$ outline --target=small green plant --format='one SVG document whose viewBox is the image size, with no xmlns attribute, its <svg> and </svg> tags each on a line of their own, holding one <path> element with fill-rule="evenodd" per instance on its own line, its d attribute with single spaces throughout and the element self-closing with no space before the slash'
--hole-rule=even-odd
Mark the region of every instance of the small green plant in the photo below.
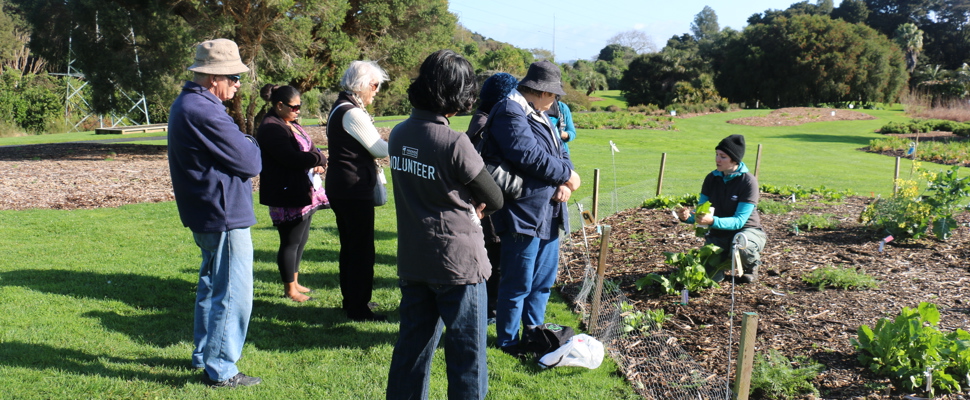
<svg viewBox="0 0 970 400">
<path fill-rule="evenodd" d="M 814 214 L 803 214 L 792 223 L 801 231 L 824 230 L 831 230 L 837 226 L 837 221 L 833 220 L 834 216 L 833 214 L 824 214 L 820 215 Z"/>
<path fill-rule="evenodd" d="M 758 202 L 758 206 L 757 207 L 759 211 L 764 214 L 775 215 L 785 214 L 790 212 L 796 208 L 794 204 L 790 202 L 778 201 L 770 199 L 765 199 Z"/>
<path fill-rule="evenodd" d="M 607 279 L 603 283 L 603 289 L 605 294 L 611 294 L 620 293 L 620 285 L 616 281 Z"/>
<path fill-rule="evenodd" d="M 775 194 L 787 197 L 793 196 L 797 199 L 807 199 L 813 196 L 818 196 L 827 201 L 841 201 L 847 196 L 854 195 L 853 191 L 848 189 L 844 190 L 837 190 L 828 188 L 823 185 L 817 188 L 802 188 L 801 185 L 793 185 L 777 186 L 769 184 L 761 184 L 759 188 L 761 192 Z"/>
<path fill-rule="evenodd" d="M 695 224 L 696 224 L 698 216 L 700 216 L 711 213 L 711 203 L 708 201 L 698 205 L 695 209 Z M 695 237 L 705 237 L 711 228 L 708 226 L 695 225 Z"/>
<path fill-rule="evenodd" d="M 848 267 L 828 266 L 816 269 L 802 276 L 802 280 L 810 285 L 817 287 L 819 290 L 823 290 L 827 287 L 833 287 L 843 289 L 865 290 L 877 288 L 880 282 L 871 276 Z"/>
<path fill-rule="evenodd" d="M 899 188 L 896 193 L 886 199 L 878 199 L 866 207 L 860 217 L 861 222 L 876 230 L 882 230 L 900 239 L 919 239 L 931 232 L 939 240 L 947 240 L 951 235 L 951 231 L 959 225 L 952 215 L 963 207 L 962 203 L 970 196 L 970 177 L 958 178 L 959 166 L 954 166 L 948 171 L 937 173 L 931 173 L 921 168 L 919 162 L 913 162 L 913 168 L 916 179 L 898 180 L 897 184 Z M 920 192 L 918 179 L 926 181 L 926 190 Z"/>
<path fill-rule="evenodd" d="M 663 195 L 647 199 L 646 199 L 642 205 L 643 208 L 658 209 L 672 209 L 684 206 L 692 206 L 697 204 L 699 195 L 695 194 L 686 194 L 682 196 L 673 196 Z"/>
<path fill-rule="evenodd" d="M 635 331 L 644 332 L 661 329 L 664 323 L 668 321 L 671 317 L 662 309 L 641 311 L 635 310 L 633 306 L 625 302 L 620 304 L 621 314 L 623 318 L 623 334 L 625 335 Z"/>
<path fill-rule="evenodd" d="M 759 392 L 763 398 L 778 399 L 785 399 L 798 398 L 808 394 L 819 395 L 818 390 L 811 382 L 825 367 L 803 356 L 795 357 L 794 361 L 790 360 L 778 351 L 774 349 L 770 349 L 767 354 L 761 353 L 756 354 L 751 380 L 751 392 Z"/>
<path fill-rule="evenodd" d="M 948 393 L 961 391 L 961 382 L 966 381 L 970 368 L 970 333 L 960 329 L 945 334 L 938 329 L 940 314 L 936 304 L 921 302 L 916 309 L 905 307 L 894 320 L 883 318 L 878 321 L 873 329 L 866 325 L 858 327 L 858 339 L 851 339 L 852 344 L 859 352 L 858 358 L 861 364 L 877 374 L 888 377 L 897 385 L 907 391 L 925 391 L 927 374 L 932 376 L 932 386 L 929 393 L 935 395 L 936 390 Z"/>
<path fill-rule="evenodd" d="M 635 282 L 637 289 L 640 290 L 655 283 L 660 285 L 666 294 L 679 294 L 678 289 L 686 289 L 691 293 L 696 293 L 703 289 L 720 286 L 710 278 L 718 271 L 730 266 L 730 260 L 722 262 L 720 256 L 722 249 L 715 245 L 709 244 L 698 248 L 692 249 L 685 253 L 664 252 L 666 263 L 679 268 L 668 276 L 664 276 L 654 273 L 649 274 Z M 709 276 L 708 270 L 712 271 Z"/>
</svg>

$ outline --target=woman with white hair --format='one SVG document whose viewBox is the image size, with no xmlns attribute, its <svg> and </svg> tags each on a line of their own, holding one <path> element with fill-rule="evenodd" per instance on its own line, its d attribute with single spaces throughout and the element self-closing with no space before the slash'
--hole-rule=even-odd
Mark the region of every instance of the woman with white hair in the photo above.
<svg viewBox="0 0 970 400">
<path fill-rule="evenodd" d="M 344 91 L 340 93 L 331 110 L 327 125 L 329 155 L 325 189 L 335 216 L 340 240 L 339 266 L 340 284 L 343 300 L 342 307 L 349 319 L 356 321 L 386 321 L 386 316 L 376 314 L 369 308 L 374 277 L 375 250 L 374 243 L 374 189 L 378 182 L 378 167 L 375 160 L 388 156 L 387 142 L 381 138 L 366 107 L 371 104 L 382 83 L 388 80 L 387 74 L 374 61 L 353 61 L 343 75 L 341 82 Z"/>
</svg>

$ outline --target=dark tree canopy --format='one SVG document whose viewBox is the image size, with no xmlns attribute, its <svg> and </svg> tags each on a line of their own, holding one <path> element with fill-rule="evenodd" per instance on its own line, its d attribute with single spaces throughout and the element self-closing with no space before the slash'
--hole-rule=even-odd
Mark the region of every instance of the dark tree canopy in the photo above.
<svg viewBox="0 0 970 400">
<path fill-rule="evenodd" d="M 822 16 L 798 15 L 791 18 L 777 17 L 769 24 L 761 24 L 749 27 L 743 35 L 724 47 L 724 61 L 717 80 L 718 90 L 732 101 L 780 107 L 846 101 L 873 102 L 894 101 L 905 84 L 908 77 L 902 52 L 885 36 L 865 26 L 852 24 Z"/>
<path fill-rule="evenodd" d="M 841 19 L 849 23 L 865 23 L 869 16 L 870 12 L 864 0 L 843 0 L 838 7 L 833 10 L 830 16 L 835 19 Z"/>
<path fill-rule="evenodd" d="M 69 37 L 76 56 L 76 67 L 83 72 L 94 91 L 94 109 L 102 113 L 119 107 L 118 90 L 143 91 L 150 97 L 156 96 L 166 109 L 180 80 L 190 76 L 184 69 L 191 63 L 195 43 L 221 37 L 233 39 L 239 46 L 242 59 L 251 69 L 240 92 L 230 103 L 230 113 L 245 131 L 252 131 L 257 107 L 263 107 L 255 89 L 268 82 L 290 84 L 304 92 L 317 87 L 336 89 L 339 78 L 350 61 L 357 59 L 377 60 L 390 75 L 391 81 L 375 100 L 375 108 L 407 109 L 407 104 L 388 104 L 401 101 L 412 71 L 427 54 L 449 45 L 455 30 L 456 17 L 448 12 L 446 0 L 388 0 L 384 1 L 300 0 L 282 2 L 266 0 L 185 1 L 181 0 L 10 0 L 22 7 L 26 19 L 33 29 L 31 47 L 52 62 L 66 65 Z M 140 75 L 133 62 L 136 48 L 140 63 Z M 129 40 L 133 29 L 137 43 Z"/>
<path fill-rule="evenodd" d="M 618 44 L 607 44 L 599 53 L 597 60 L 600 60 L 608 62 L 612 62 L 617 59 L 623 60 L 625 63 L 629 63 L 637 54 L 636 49 Z"/>
</svg>

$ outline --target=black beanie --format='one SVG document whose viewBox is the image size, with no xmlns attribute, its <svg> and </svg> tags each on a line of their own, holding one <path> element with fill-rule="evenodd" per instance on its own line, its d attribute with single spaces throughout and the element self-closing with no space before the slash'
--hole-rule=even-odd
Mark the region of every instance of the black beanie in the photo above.
<svg viewBox="0 0 970 400">
<path fill-rule="evenodd" d="M 721 140 L 719 144 L 715 148 L 716 150 L 720 150 L 727 154 L 733 161 L 740 163 L 744 156 L 745 152 L 745 140 L 743 135 L 734 134 L 736 135 L 731 135 Z"/>
</svg>

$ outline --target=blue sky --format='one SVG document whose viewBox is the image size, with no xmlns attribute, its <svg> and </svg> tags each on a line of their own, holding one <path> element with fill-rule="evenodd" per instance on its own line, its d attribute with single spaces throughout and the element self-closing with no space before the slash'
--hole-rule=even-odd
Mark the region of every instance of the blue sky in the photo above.
<svg viewBox="0 0 970 400">
<path fill-rule="evenodd" d="M 641 30 L 651 37 L 659 50 L 671 36 L 690 33 L 690 25 L 695 17 L 706 5 L 714 9 L 720 26 L 741 30 L 749 16 L 770 9 L 786 9 L 797 0 L 669 0 L 665 1 L 631 0 L 449 0 L 449 9 L 459 17 L 459 22 L 470 30 L 486 37 L 527 49 L 542 48 L 555 51 L 557 62 L 579 59 L 593 59 L 615 34 L 630 30 Z M 835 0 L 837 7 L 841 0 Z"/>
</svg>

